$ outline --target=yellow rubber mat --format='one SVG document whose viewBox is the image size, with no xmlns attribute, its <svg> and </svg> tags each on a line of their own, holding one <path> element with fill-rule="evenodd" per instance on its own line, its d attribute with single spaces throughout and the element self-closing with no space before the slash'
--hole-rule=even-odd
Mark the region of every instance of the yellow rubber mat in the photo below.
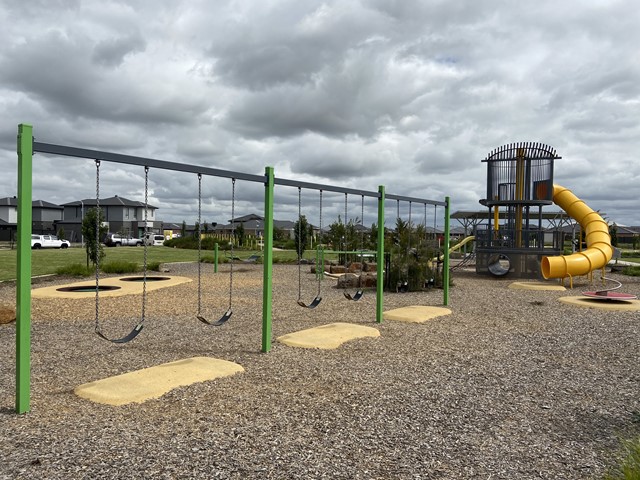
<svg viewBox="0 0 640 480">
<path fill-rule="evenodd" d="M 95 297 L 95 280 L 90 280 L 63 285 L 59 285 L 34 289 L 32 291 L 32 298 L 91 298 Z M 143 281 L 126 281 L 127 278 L 140 278 L 140 275 L 130 275 L 123 277 L 111 277 L 100 279 L 99 283 L 100 287 L 117 287 L 117 289 L 102 291 L 98 294 L 102 297 L 114 297 L 126 295 L 142 294 L 143 288 Z M 164 280 L 158 281 L 148 280 L 146 284 L 146 290 L 150 291 L 173 286 L 193 281 L 190 278 L 178 276 L 157 276 Z M 88 288 L 93 287 L 93 291 L 65 291 L 65 289 L 81 289 L 84 287 Z"/>
<path fill-rule="evenodd" d="M 161 396 L 175 388 L 228 376 L 244 371 L 243 367 L 235 363 L 223 360 L 205 357 L 195 357 L 187 359 L 171 362 L 131 372 L 80 385 L 74 389 L 74 394 L 97 403 L 117 406 L 132 403 L 141 403 Z"/>
<path fill-rule="evenodd" d="M 452 313 L 450 309 L 442 307 L 428 306 L 409 306 L 387 311 L 383 313 L 383 318 L 386 320 L 390 320 L 414 323 L 423 323 L 427 321 L 441 316 L 448 315 Z"/>
<path fill-rule="evenodd" d="M 290 346 L 304 348 L 331 349 L 336 349 L 344 343 L 353 339 L 369 337 L 379 337 L 380 333 L 377 329 L 365 326 L 338 322 L 287 334 L 277 338 L 277 341 Z"/>
<path fill-rule="evenodd" d="M 603 300 L 595 299 L 583 296 L 573 296 L 569 297 L 559 297 L 560 302 L 581 307 L 615 311 L 640 311 L 640 300 Z"/>
</svg>

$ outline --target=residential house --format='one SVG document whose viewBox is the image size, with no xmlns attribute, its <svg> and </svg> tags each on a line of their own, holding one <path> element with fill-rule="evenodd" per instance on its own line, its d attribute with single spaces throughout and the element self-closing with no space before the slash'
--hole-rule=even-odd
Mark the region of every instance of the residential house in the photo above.
<svg viewBox="0 0 640 480">
<path fill-rule="evenodd" d="M 41 200 L 36 200 L 32 202 L 32 232 L 38 234 L 56 234 L 58 230 L 57 224 L 63 217 L 63 212 L 64 208 L 62 206 Z"/>
<path fill-rule="evenodd" d="M 17 201 L 16 197 L 6 197 L 4 198 L 0 198 L 0 241 L 15 241 L 17 226 Z"/>
<path fill-rule="evenodd" d="M 39 234 L 51 234 L 55 235 L 57 232 L 57 222 L 62 219 L 63 207 L 52 203 L 41 200 L 34 200 L 32 203 L 32 232 Z M 10 197 L 0 198 L 0 241 L 15 241 L 17 229 L 18 213 L 17 211 L 18 203 L 17 197 Z"/>
<path fill-rule="evenodd" d="M 640 226 L 630 226 L 616 225 L 616 235 L 618 244 L 632 245 L 637 245 L 640 237 Z"/>
<path fill-rule="evenodd" d="M 145 229 L 144 202 L 130 200 L 117 196 L 100 199 L 100 208 L 103 214 L 109 232 L 120 233 L 133 237 L 140 238 L 144 235 Z M 67 237 L 73 241 L 81 241 L 82 220 L 87 210 L 96 207 L 97 203 L 95 199 L 84 199 L 63 204 L 63 219 L 58 222 L 58 226 L 64 228 Z M 156 213 L 157 207 L 148 204 L 146 226 L 149 232 L 161 233 L 163 229 L 162 222 L 156 220 Z"/>
<path fill-rule="evenodd" d="M 247 215 L 228 220 L 229 223 L 224 225 L 215 225 L 212 231 L 219 234 L 230 235 L 233 229 L 237 229 L 240 224 L 243 227 L 245 234 L 254 236 L 260 238 L 264 233 L 264 217 L 254 214 L 249 214 Z M 273 220 L 274 227 L 288 232 L 289 238 L 294 238 L 294 232 L 295 222 L 286 220 Z"/>
</svg>

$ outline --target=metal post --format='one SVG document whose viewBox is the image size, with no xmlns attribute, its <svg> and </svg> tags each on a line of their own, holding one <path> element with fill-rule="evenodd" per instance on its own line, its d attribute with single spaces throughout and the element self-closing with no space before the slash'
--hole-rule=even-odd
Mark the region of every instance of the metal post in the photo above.
<svg viewBox="0 0 640 480">
<path fill-rule="evenodd" d="M 448 196 L 445 199 L 445 203 L 444 236 L 444 250 L 443 273 L 443 305 L 446 306 L 449 304 L 449 280 L 450 274 L 449 265 L 450 255 L 449 251 L 450 241 L 450 200 Z"/>
<path fill-rule="evenodd" d="M 24 413 L 30 410 L 30 339 L 31 317 L 31 249 L 32 207 L 32 172 L 33 138 L 31 125 L 19 124 L 18 131 L 17 149 L 18 159 L 18 179 L 17 266 L 16 304 L 16 413 Z"/>
<path fill-rule="evenodd" d="M 273 253 L 273 219 L 274 197 L 274 167 L 266 167 L 265 170 L 266 181 L 265 185 L 264 218 L 264 240 L 263 263 L 263 291 L 262 334 L 262 352 L 267 354 L 271 349 L 272 323 L 272 287 L 273 279 L 272 275 Z"/>
<path fill-rule="evenodd" d="M 217 242 L 214 245 L 214 273 L 218 273 L 218 268 L 219 250 L 219 246 Z"/>
<path fill-rule="evenodd" d="M 384 265 L 385 261 L 384 252 L 384 227 L 385 217 L 384 213 L 385 197 L 385 187 L 381 185 L 378 189 L 380 195 L 378 199 L 378 232 L 377 245 L 376 290 L 376 322 L 381 323 L 383 319 L 383 308 L 384 300 L 383 296 L 384 288 Z"/>
</svg>

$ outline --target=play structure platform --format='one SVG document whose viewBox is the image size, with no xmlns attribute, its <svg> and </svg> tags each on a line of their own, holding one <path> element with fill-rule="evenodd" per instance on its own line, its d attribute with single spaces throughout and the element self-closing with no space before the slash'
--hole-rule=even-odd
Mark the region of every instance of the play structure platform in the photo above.
<svg viewBox="0 0 640 480">
<path fill-rule="evenodd" d="M 608 224 L 598 213 L 588 206 L 568 189 L 553 183 L 554 161 L 560 158 L 553 147 L 539 143 L 522 142 L 502 146 L 491 152 L 484 161 L 487 165 L 487 197 L 479 202 L 489 209 L 488 223 L 475 226 L 476 248 L 476 272 L 500 277 L 508 274 L 523 278 L 563 279 L 588 274 L 605 266 L 613 256 Z M 543 207 L 554 204 L 558 206 L 579 224 L 585 235 L 586 249 L 569 255 L 562 255 L 564 248 L 564 233 L 557 229 L 551 232 L 543 230 Z"/>
</svg>

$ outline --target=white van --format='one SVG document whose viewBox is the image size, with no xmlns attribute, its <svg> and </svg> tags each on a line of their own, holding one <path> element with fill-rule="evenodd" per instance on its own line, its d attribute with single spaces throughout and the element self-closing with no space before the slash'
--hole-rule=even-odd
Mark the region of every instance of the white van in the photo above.
<svg viewBox="0 0 640 480">
<path fill-rule="evenodd" d="M 147 234 L 146 232 L 144 239 L 144 243 L 149 246 L 161 246 L 164 244 L 165 238 L 163 235 L 149 232 Z"/>
</svg>

